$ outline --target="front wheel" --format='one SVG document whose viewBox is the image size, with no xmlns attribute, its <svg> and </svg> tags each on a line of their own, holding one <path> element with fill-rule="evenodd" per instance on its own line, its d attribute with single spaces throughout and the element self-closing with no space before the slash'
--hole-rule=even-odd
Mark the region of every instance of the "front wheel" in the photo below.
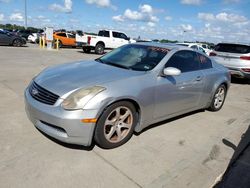
<svg viewBox="0 0 250 188">
<path fill-rule="evenodd" d="M 222 107 L 224 103 L 227 91 L 226 87 L 224 86 L 226 85 L 220 85 L 217 89 L 213 97 L 213 99 L 208 110 L 213 111 L 219 111 Z"/>
<path fill-rule="evenodd" d="M 96 142 L 100 147 L 108 149 L 114 148 L 119 146 L 127 142 L 131 137 L 133 133 L 135 125 L 137 124 L 138 120 L 138 116 L 135 108 L 134 105 L 129 102 L 123 101 L 122 102 L 118 102 L 111 105 L 105 110 L 99 119 L 97 123 L 94 138 Z"/>
<path fill-rule="evenodd" d="M 16 38 L 13 42 L 13 46 L 18 47 L 22 46 L 22 44 L 21 40 L 17 39 Z"/>
</svg>

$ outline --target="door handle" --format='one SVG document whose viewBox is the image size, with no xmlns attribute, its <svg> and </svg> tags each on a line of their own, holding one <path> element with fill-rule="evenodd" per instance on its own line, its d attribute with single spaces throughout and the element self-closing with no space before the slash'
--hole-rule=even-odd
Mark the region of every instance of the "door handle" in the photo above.
<svg viewBox="0 0 250 188">
<path fill-rule="evenodd" d="M 196 81 L 201 81 L 202 79 L 202 77 L 201 76 L 197 76 L 195 80 Z"/>
</svg>

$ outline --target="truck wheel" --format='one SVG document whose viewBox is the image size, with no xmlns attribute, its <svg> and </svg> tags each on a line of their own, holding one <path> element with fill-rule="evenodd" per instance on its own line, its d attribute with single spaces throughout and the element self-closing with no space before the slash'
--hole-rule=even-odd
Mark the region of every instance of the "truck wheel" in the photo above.
<svg viewBox="0 0 250 188">
<path fill-rule="evenodd" d="M 104 53 L 104 45 L 100 43 L 96 45 L 95 49 L 95 53 L 100 55 Z"/>
<path fill-rule="evenodd" d="M 82 50 L 83 48 L 84 53 L 90 53 L 91 51 L 91 49 L 87 47 L 83 47 Z"/>
</svg>

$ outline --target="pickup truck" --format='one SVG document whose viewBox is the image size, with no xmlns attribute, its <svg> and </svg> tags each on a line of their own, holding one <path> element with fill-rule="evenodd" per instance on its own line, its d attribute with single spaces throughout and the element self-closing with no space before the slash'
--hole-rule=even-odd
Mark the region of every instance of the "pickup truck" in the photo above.
<svg viewBox="0 0 250 188">
<path fill-rule="evenodd" d="M 127 35 L 121 32 L 112 30 L 100 30 L 98 34 L 99 35 L 93 35 L 85 34 L 81 32 L 77 32 L 76 35 L 76 42 L 77 46 L 81 46 L 84 52 L 86 53 L 90 53 L 92 49 L 93 50 L 94 50 L 96 54 L 103 54 L 105 49 L 113 49 L 129 43 L 133 43 L 137 41 L 133 40 L 131 40 Z"/>
</svg>

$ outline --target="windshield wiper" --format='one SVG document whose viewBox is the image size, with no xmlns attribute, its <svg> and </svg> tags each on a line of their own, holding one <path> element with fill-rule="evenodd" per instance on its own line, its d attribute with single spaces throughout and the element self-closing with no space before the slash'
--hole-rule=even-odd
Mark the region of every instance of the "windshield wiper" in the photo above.
<svg viewBox="0 0 250 188">
<path fill-rule="evenodd" d="M 126 69 L 130 69 L 131 68 L 120 64 L 118 64 L 111 62 L 106 62 L 106 64 L 111 65 L 117 67 Z"/>
</svg>

